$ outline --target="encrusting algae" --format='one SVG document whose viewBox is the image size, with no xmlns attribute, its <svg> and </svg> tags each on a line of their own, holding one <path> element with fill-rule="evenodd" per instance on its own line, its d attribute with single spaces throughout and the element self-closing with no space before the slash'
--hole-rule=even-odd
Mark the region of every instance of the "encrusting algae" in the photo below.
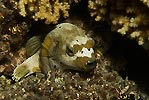
<svg viewBox="0 0 149 100">
<path fill-rule="evenodd" d="M 13 77 L 17 82 L 20 78 L 21 78 L 35 72 L 40 72 L 40 68 L 43 73 L 46 74 L 55 67 L 56 67 L 66 70 L 64 69 L 69 69 L 83 71 L 87 72 L 93 69 L 96 65 L 96 61 L 94 47 L 94 40 L 86 35 L 84 30 L 83 30 L 75 25 L 68 23 L 60 23 L 62 24 L 58 24 L 55 29 L 50 32 L 45 38 L 42 44 L 41 45 L 40 38 L 38 37 L 34 37 L 30 39 L 27 43 L 26 48 L 27 53 L 30 57 L 21 64 L 17 66 L 18 67 L 14 70 Z"/>
</svg>

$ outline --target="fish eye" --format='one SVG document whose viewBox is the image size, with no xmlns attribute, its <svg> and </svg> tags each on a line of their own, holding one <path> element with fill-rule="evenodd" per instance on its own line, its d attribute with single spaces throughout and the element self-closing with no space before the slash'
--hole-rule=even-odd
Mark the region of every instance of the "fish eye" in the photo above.
<svg viewBox="0 0 149 100">
<path fill-rule="evenodd" d="M 74 56 L 74 54 L 72 50 L 68 47 L 66 49 L 66 53 L 70 56 Z"/>
</svg>

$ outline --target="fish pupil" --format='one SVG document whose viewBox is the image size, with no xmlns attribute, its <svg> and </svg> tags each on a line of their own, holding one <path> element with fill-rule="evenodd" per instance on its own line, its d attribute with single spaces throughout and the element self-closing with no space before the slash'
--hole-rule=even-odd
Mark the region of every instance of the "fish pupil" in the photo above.
<svg viewBox="0 0 149 100">
<path fill-rule="evenodd" d="M 70 56 L 74 56 L 74 54 L 72 50 L 68 47 L 67 46 L 66 53 Z"/>
</svg>

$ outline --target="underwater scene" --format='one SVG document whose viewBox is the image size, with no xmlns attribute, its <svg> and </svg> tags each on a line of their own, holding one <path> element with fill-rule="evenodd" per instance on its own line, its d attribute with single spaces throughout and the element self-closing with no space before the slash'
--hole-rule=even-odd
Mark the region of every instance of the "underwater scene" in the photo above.
<svg viewBox="0 0 149 100">
<path fill-rule="evenodd" d="M 149 0 L 119 0 L 121 1 L 113 0 L 0 0 L 0 100 L 149 100 L 149 74 L 148 72 L 149 60 Z"/>
</svg>

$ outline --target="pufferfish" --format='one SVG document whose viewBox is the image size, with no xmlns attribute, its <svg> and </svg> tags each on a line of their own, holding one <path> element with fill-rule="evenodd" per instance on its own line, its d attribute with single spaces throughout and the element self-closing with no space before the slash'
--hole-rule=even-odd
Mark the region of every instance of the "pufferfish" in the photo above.
<svg viewBox="0 0 149 100">
<path fill-rule="evenodd" d="M 26 46 L 26 48 L 28 59 L 25 60 L 22 64 L 18 65 L 14 71 L 13 75 L 13 79 L 17 81 L 21 79 L 23 77 L 25 77 L 35 72 L 42 72 L 45 74 L 46 74 L 56 66 L 57 67 L 62 69 L 63 70 L 68 69 L 82 71 L 88 72 L 95 68 L 96 64 L 96 60 L 94 48 L 95 43 L 93 39 L 85 34 L 85 31 L 77 26 L 70 23 L 62 23 L 55 26 L 57 27 L 50 32 L 49 32 L 41 44 L 41 40 L 39 36 L 35 36 L 28 40 Z"/>
</svg>

